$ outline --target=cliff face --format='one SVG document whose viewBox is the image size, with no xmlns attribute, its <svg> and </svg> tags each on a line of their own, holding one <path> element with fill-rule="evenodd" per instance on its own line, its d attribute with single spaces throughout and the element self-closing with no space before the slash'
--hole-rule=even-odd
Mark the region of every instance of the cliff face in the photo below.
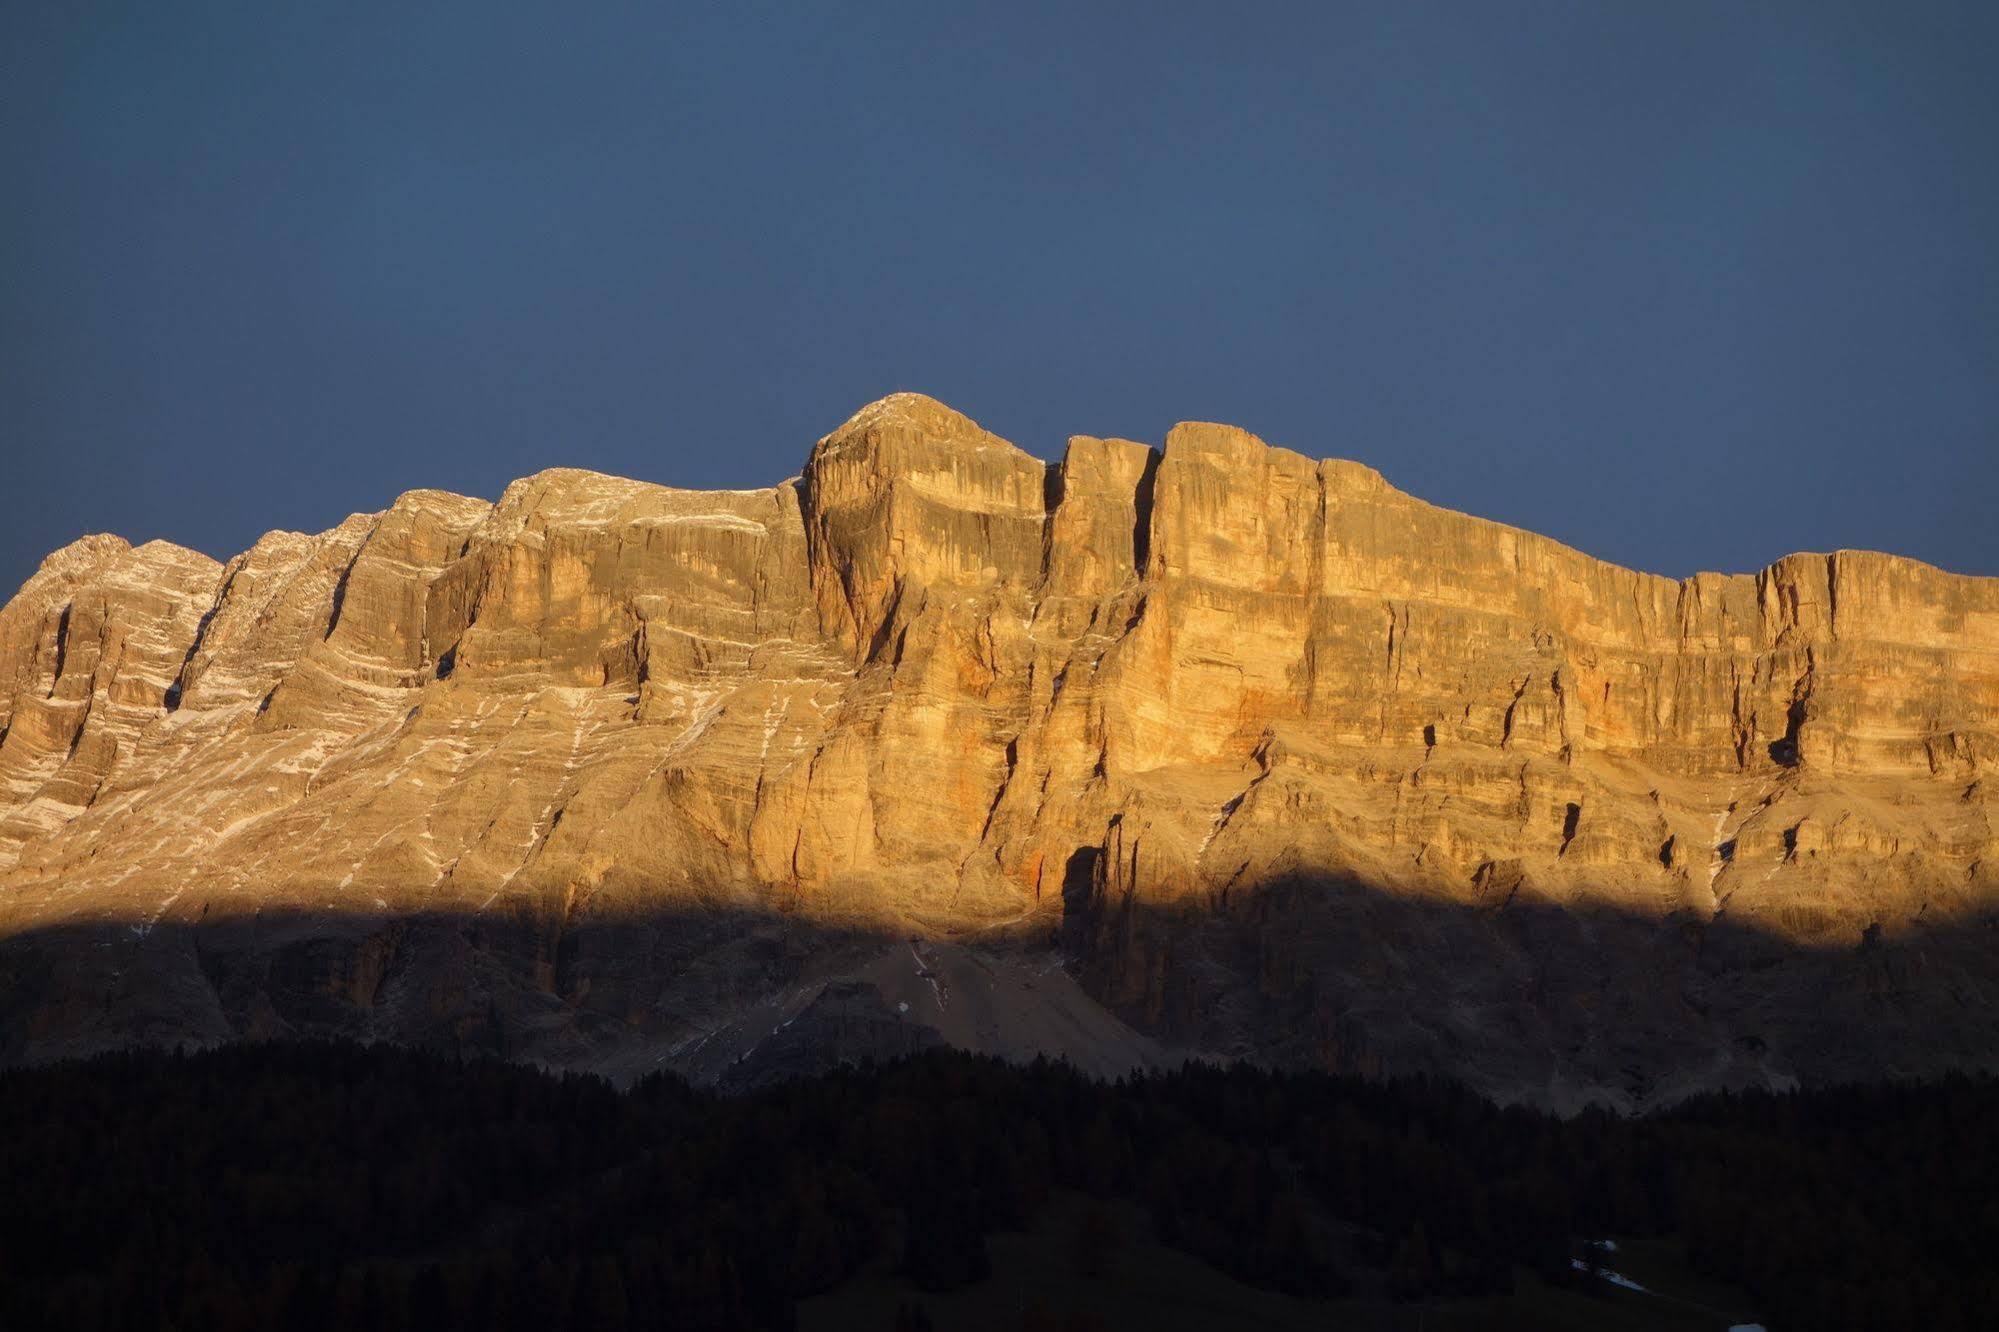
<svg viewBox="0 0 1999 1332">
<path fill-rule="evenodd" d="M 1790 556 L 1758 574 L 1669 580 L 1613 567 L 1536 536 L 1420 503 L 1354 462 L 1315 462 L 1223 425 L 1179 425 L 1163 447 L 1081 437 L 1050 467 L 931 400 L 900 394 L 867 407 L 814 448 L 802 478 L 764 491 L 689 492 L 566 470 L 517 481 L 496 504 L 422 491 L 314 537 L 276 532 L 224 566 L 176 547 L 89 537 L 53 555 L 0 615 L 0 917 L 10 1058 L 138 1036 L 195 1039 L 326 1028 L 488 1045 L 576 1063 L 680 1050 L 720 1012 L 811 976 L 818 939 L 1063 939 L 1085 988 L 1141 1030 L 1190 1047 L 1385 1071 L 1440 1067 L 1530 1095 L 1649 1098 L 1688 1086 L 1990 1061 L 1999 1048 L 1983 999 L 1999 970 L 1983 915 L 1999 898 L 1999 837 L 1990 772 L 1999 758 L 1999 584 L 1868 552 Z"/>
</svg>

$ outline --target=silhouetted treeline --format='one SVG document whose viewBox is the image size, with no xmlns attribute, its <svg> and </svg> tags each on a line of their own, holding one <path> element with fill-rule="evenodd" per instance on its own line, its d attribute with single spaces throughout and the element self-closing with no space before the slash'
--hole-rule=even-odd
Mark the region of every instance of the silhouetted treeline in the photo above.
<svg viewBox="0 0 1999 1332">
<path fill-rule="evenodd" d="M 1771 1328 L 1983 1327 L 1998 1309 L 1999 1091 L 1990 1081 L 1706 1098 L 1642 1119 L 1593 1112 L 1568 1121 L 1493 1104 L 1446 1082 L 1375 1083 L 1213 1066 L 1103 1085 L 1059 1065 L 1016 1066 L 944 1051 L 723 1098 L 656 1075 L 621 1093 L 600 1080 L 380 1047 L 301 1044 L 233 1047 L 192 1057 L 143 1052 L 0 1075 L 0 1326 L 11 1328 L 734 1329 L 791 1327 L 796 1299 L 837 1286 L 867 1266 L 895 1267 L 924 1289 L 956 1288 L 987 1273 L 986 1235 L 1033 1223 L 1056 1188 L 1140 1203 L 1160 1238 L 1247 1282 L 1315 1298 L 1376 1292 L 1402 1297 L 1504 1293 L 1522 1268 L 1567 1283 L 1581 1242 L 1606 1235 L 1679 1237 L 1698 1269 L 1744 1286 Z M 1079 1245 L 1115 1243 L 1084 1222 Z"/>
</svg>

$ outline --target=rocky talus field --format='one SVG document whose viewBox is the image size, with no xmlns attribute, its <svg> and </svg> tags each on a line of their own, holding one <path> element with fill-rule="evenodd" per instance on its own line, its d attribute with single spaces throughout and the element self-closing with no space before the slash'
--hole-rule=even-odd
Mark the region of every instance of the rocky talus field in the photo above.
<svg viewBox="0 0 1999 1332">
<path fill-rule="evenodd" d="M 1359 462 L 1315 461 L 1221 424 L 1178 425 L 1163 446 L 1080 436 L 1047 465 L 929 398 L 901 393 L 866 407 L 812 449 L 802 476 L 762 490 L 699 493 L 565 469 L 516 481 L 496 503 L 422 490 L 315 536 L 275 531 L 225 565 L 179 547 L 94 535 L 54 553 L 0 614 L 0 1061 L 33 1062 L 139 1041 L 172 1045 L 322 1032 L 480 1051 L 628 1077 L 658 1067 L 729 1085 L 943 1042 L 1019 1056 L 1045 1050 L 1100 1072 L 1203 1054 L 1371 1074 L 1446 1072 L 1502 1098 L 1645 1107 L 1711 1086 L 1775 1086 L 1999 1064 L 1999 583 L 1872 552 L 1792 555 L 1755 574 L 1657 578 L 1404 495 Z"/>
</svg>

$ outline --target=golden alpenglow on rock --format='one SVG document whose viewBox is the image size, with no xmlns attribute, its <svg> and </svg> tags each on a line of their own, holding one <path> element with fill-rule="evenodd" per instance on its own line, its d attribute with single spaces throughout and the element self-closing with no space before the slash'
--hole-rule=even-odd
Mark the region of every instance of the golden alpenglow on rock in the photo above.
<svg viewBox="0 0 1999 1332">
<path fill-rule="evenodd" d="M 942 1040 L 1019 1057 L 1046 1050 L 1102 1072 L 1204 1054 L 1380 1074 L 1449 1071 L 1503 1097 L 1645 1105 L 1701 1088 L 1993 1065 L 1998 1048 L 1999 584 L 1872 552 L 1790 556 L 1754 575 L 1647 576 L 1402 494 L 1362 464 L 1312 460 L 1225 425 L 1180 424 L 1162 447 L 1079 436 L 1048 466 L 934 400 L 900 393 L 866 407 L 814 447 L 801 477 L 761 491 L 691 492 L 566 469 L 516 481 L 495 504 L 423 490 L 315 536 L 274 532 L 223 566 L 180 547 L 91 536 L 51 555 L 0 616 L 0 1059 L 34 1061 L 121 1044 L 335 1033 L 474 1049 L 628 1076 L 660 1066 L 731 1085 Z"/>
</svg>

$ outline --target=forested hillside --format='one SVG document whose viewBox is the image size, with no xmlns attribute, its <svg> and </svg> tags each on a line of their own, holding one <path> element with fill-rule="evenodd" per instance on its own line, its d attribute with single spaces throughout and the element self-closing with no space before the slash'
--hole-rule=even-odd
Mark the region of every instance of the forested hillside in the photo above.
<svg viewBox="0 0 1999 1332">
<path fill-rule="evenodd" d="M 1987 1081 L 1702 1099 L 1641 1119 L 1501 1109 L 1447 1083 L 1361 1081 L 1213 1066 L 1104 1085 L 1053 1063 L 1022 1067 L 943 1050 L 725 1098 L 658 1075 L 622 1092 L 599 1080 L 380 1047 L 307 1044 L 228 1048 L 198 1055 L 130 1054 L 0 1074 L 0 1324 L 10 1328 L 790 1328 L 798 1301 L 867 1274 L 892 1275 L 916 1293 L 895 1316 L 899 1326 L 936 1326 L 921 1297 L 984 1279 L 991 1236 L 1034 1226 L 1055 1198 L 1087 1198 L 1065 1260 L 1086 1277 L 1110 1267 L 1134 1228 L 1240 1282 L 1376 1314 L 1408 1301 L 1504 1312 L 1522 1283 L 1615 1293 L 1575 1264 L 1599 1237 L 1668 1239 L 1696 1271 L 1747 1292 L 1769 1328 L 1980 1327 L 1998 1303 L 1997 1087 Z"/>
</svg>

